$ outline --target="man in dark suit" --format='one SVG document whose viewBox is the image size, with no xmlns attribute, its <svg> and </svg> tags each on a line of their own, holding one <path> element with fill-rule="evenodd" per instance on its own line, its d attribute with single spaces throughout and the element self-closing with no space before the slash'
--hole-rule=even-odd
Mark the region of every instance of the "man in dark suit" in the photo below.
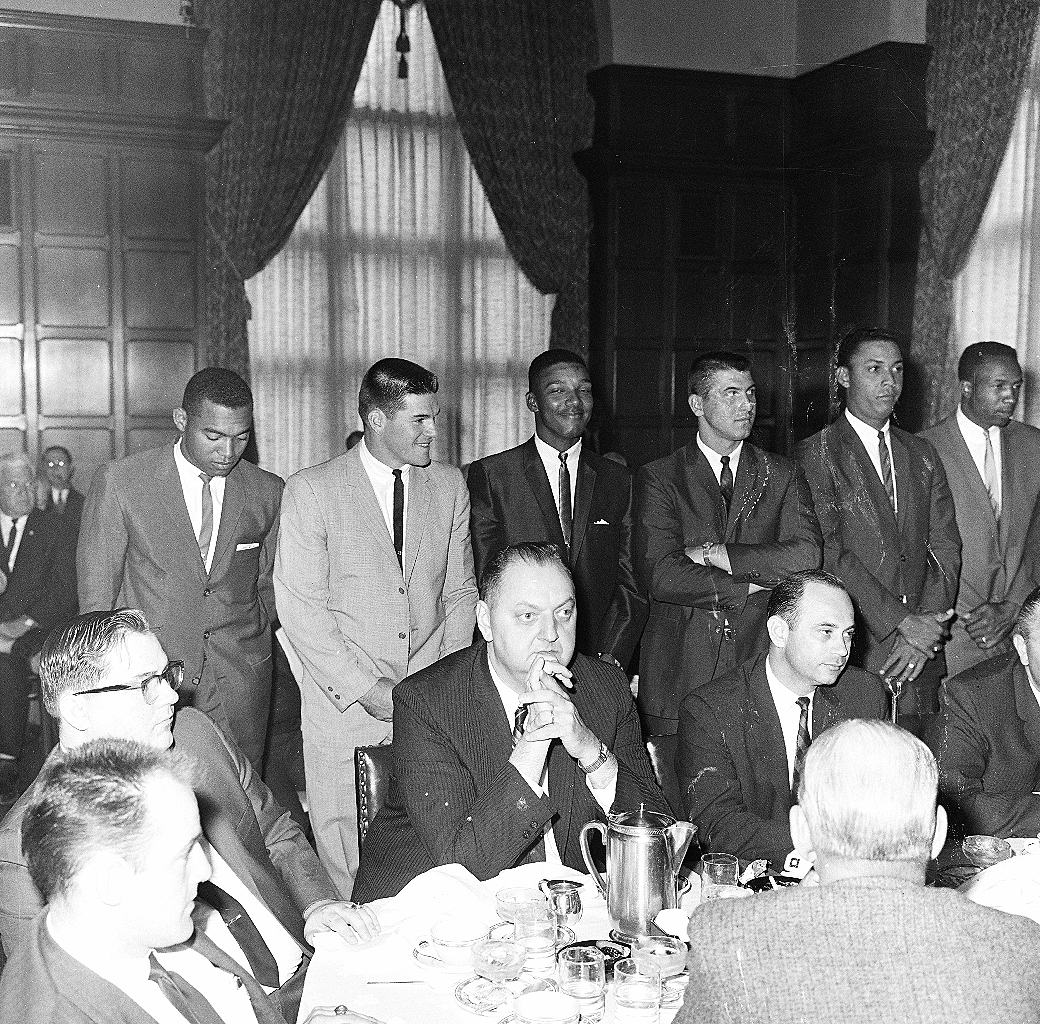
<svg viewBox="0 0 1040 1024">
<path fill-rule="evenodd" d="M 812 851 L 819 884 L 761 894 L 751 899 L 713 901 L 694 910 L 689 923 L 689 983 L 675 1024 L 765 1024 L 771 1022 L 950 1024 L 982 1020 L 1010 1024 L 1040 1018 L 1040 978 L 1035 967 L 1040 948 L 1040 927 L 1035 922 L 977 905 L 954 891 L 924 886 L 927 862 L 941 849 L 947 829 L 942 807 L 936 808 L 936 765 L 926 746 L 905 731 L 883 722 L 849 721 L 830 730 L 807 751 L 798 804 L 791 810 L 791 829 L 800 850 Z"/>
<path fill-rule="evenodd" d="M 821 538 L 807 485 L 799 468 L 788 459 L 763 451 L 748 442 L 755 418 L 756 400 L 750 361 L 739 353 L 711 352 L 697 356 L 689 371 L 689 405 L 699 421 L 696 440 L 671 455 L 642 467 L 636 475 L 635 570 L 650 597 L 649 621 L 641 645 L 638 704 L 648 733 L 675 734 L 680 705 L 684 695 L 764 650 L 766 605 L 770 588 L 792 572 L 820 566 Z"/>
<path fill-rule="evenodd" d="M 0 571 L 7 579 L 6 590 L 0 590 L 0 772 L 0 801 L 9 802 L 17 797 L 18 762 L 22 754 L 29 699 L 30 661 L 39 651 L 48 632 L 59 623 L 76 614 L 76 581 L 74 549 L 66 536 L 60 520 L 51 512 L 42 512 L 35 507 L 35 477 L 30 459 L 23 452 L 0 457 Z"/>
<path fill-rule="evenodd" d="M 680 711 L 678 771 L 689 820 L 698 826 L 698 838 L 703 847 L 749 859 L 765 858 L 780 870 L 793 847 L 788 818 L 803 760 L 810 743 L 830 727 L 848 718 L 882 718 L 886 710 L 885 693 L 877 677 L 857 669 L 846 669 L 854 630 L 853 604 L 842 581 L 820 569 L 793 574 L 773 588 L 767 611 L 768 652 L 709 682 L 686 697 Z"/>
<path fill-rule="evenodd" d="M 961 548 L 954 505 L 943 464 L 930 442 L 896 428 L 890 421 L 903 384 L 903 357 L 897 337 L 876 327 L 850 330 L 838 347 L 836 381 L 845 391 L 845 409 L 836 421 L 798 446 L 797 455 L 808 479 L 824 539 L 824 567 L 843 580 L 853 595 L 860 623 L 852 662 L 882 675 L 887 685 L 900 691 L 900 724 L 922 733 L 938 709 L 937 691 L 945 672 L 943 649 L 957 591 Z"/>
<path fill-rule="evenodd" d="M 477 577 L 492 556 L 509 545 L 527 541 L 557 543 L 565 553 L 573 575 L 578 605 L 577 650 L 626 668 L 645 625 L 648 605 L 634 577 L 631 556 L 631 476 L 627 469 L 586 449 L 581 440 L 593 410 L 592 385 L 586 365 L 578 354 L 564 349 L 548 349 L 531 362 L 526 401 L 535 418 L 535 435 L 520 446 L 471 463 L 467 476 L 471 507 L 471 533 Z"/>
<path fill-rule="evenodd" d="M 85 499 L 84 495 L 72 486 L 71 480 L 74 473 L 73 459 L 68 449 L 62 446 L 53 445 L 45 449 L 41 455 L 40 466 L 46 489 L 45 509 L 52 511 L 63 517 L 74 543 L 78 536 Z"/>
<path fill-rule="evenodd" d="M 920 435 L 933 444 L 942 462 L 951 488 L 962 545 L 962 558 L 954 620 L 945 650 L 948 675 L 953 676 L 994 655 L 1011 651 L 1010 637 L 1020 605 L 1033 586 L 1031 569 L 1037 554 L 1025 546 L 1040 494 L 1040 429 L 1012 421 L 1024 378 L 1014 348 L 988 341 L 967 347 L 960 357 L 958 368 L 961 392 L 960 405 L 956 413 Z"/>
<path fill-rule="evenodd" d="M 184 662 L 189 681 L 195 688 L 193 705 L 211 716 L 235 741 L 259 771 L 263 754 L 271 691 L 271 622 L 276 618 L 272 577 L 282 485 L 281 479 L 241 459 L 251 433 L 253 397 L 246 383 L 231 370 L 209 367 L 192 376 L 185 389 L 182 406 L 172 415 L 180 436 L 175 444 L 143 451 L 101 468 L 95 475 L 85 505 L 77 555 L 80 605 L 82 611 L 107 610 L 121 606 L 140 607 L 161 635 L 171 657 Z"/>
<path fill-rule="evenodd" d="M 1034 590 L 1024 601 L 1012 633 L 1013 651 L 979 663 L 945 682 L 941 691 L 942 714 L 932 744 L 940 769 L 940 792 L 949 811 L 955 835 L 982 834 L 1009 837 L 1035 836 L 1040 830 L 1040 700 L 1034 668 L 1040 665 L 1040 590 Z"/>
<path fill-rule="evenodd" d="M 45 769 L 24 819 L 29 871 L 49 905 L 35 920 L 28 941 L 16 951 L 0 979 L 0 1017 L 6 1021 L 40 1024 L 118 1021 L 130 1024 L 176 1019 L 277 1024 L 283 1019 L 258 982 L 203 935 L 193 942 L 192 900 L 210 875 L 188 761 L 171 753 L 128 741 L 102 740 L 52 760 Z"/>
<path fill-rule="evenodd" d="M 196 909 L 199 928 L 273 991 L 289 1022 L 296 1019 L 313 937 L 320 931 L 335 930 L 351 943 L 368 937 L 376 927 L 370 912 L 339 901 L 337 891 L 298 827 L 280 806 L 240 752 L 205 715 L 190 707 L 173 714 L 184 666 L 169 660 L 141 613 L 124 609 L 80 616 L 48 638 L 40 665 L 45 706 L 59 720 L 59 747 L 50 760 L 97 738 L 132 739 L 163 750 L 174 744 L 198 766 L 195 787 L 215 882 L 223 892 L 207 889 Z M 35 792 L 30 788 L 0 825 L 0 934 L 9 955 L 29 938 L 32 920 L 41 908 L 41 895 L 29 875 L 19 840 L 22 821 Z M 222 925 L 237 912 L 237 903 L 260 937 Z"/>
<path fill-rule="evenodd" d="M 482 575 L 476 621 L 485 639 L 404 680 L 394 690 L 394 770 L 387 804 L 376 817 L 364 845 L 353 895 L 364 900 L 396 894 L 412 878 L 436 864 L 460 863 L 483 881 L 518 863 L 542 860 L 581 869 L 583 863 L 578 840 L 581 827 L 591 819 L 605 820 L 607 812 L 638 808 L 668 811 L 653 775 L 624 673 L 616 667 L 575 653 L 576 603 L 573 582 L 554 544 L 519 544 L 492 556 Z"/>
</svg>

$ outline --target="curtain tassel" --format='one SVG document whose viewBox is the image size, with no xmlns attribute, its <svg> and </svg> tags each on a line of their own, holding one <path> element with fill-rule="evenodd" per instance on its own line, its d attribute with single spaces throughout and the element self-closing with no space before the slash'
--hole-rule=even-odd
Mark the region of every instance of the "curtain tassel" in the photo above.
<svg viewBox="0 0 1040 1024">
<path fill-rule="evenodd" d="M 405 81 L 408 77 L 408 69 L 407 56 L 410 51 L 410 43 L 407 31 L 406 20 L 406 14 L 409 8 L 419 1 L 417 0 L 392 0 L 399 10 L 400 18 L 400 29 L 396 42 L 396 51 L 399 55 L 397 77 Z"/>
</svg>

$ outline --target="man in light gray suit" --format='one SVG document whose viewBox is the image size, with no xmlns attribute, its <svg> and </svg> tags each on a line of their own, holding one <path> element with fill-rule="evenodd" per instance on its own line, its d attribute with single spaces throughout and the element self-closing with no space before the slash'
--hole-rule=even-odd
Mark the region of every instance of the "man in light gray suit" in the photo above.
<svg viewBox="0 0 1040 1024">
<path fill-rule="evenodd" d="M 438 377 L 408 359 L 388 358 L 375 363 L 366 373 L 359 393 L 359 413 L 366 429 L 362 443 L 338 458 L 295 474 L 285 486 L 274 578 L 279 619 L 303 664 L 301 688 L 305 767 L 310 818 L 319 855 L 344 898 L 349 898 L 358 864 L 353 758 L 355 747 L 386 742 L 392 737 L 392 688 L 403 678 L 471 644 L 475 622 L 476 592 L 469 532 L 469 497 L 460 470 L 430 460 L 438 408 Z"/>
<path fill-rule="evenodd" d="M 973 1020 L 1002 1024 L 1040 1019 L 1040 924 L 974 904 L 955 891 L 924 887 L 926 864 L 941 849 L 946 835 L 946 816 L 937 803 L 937 766 L 924 743 L 893 724 L 850 719 L 814 739 L 806 754 L 797 803 L 791 810 L 791 832 L 797 850 L 815 858 L 815 884 L 761 894 L 749 900 L 716 900 L 694 910 L 689 923 L 689 983 L 675 1024 L 798 1022 L 802 1024 L 874 1024 L 878 1021 L 898 1021 L 902 1024 L 959 1024 Z"/>
<path fill-rule="evenodd" d="M 962 546 L 962 560 L 955 618 L 946 650 L 948 676 L 955 676 L 985 659 L 1011 651 L 1010 637 L 1021 603 L 1033 587 L 1031 568 L 1036 553 L 1028 550 L 1027 537 L 1040 491 L 1040 430 L 1012 420 L 1024 378 L 1014 350 L 1007 346 L 989 341 L 967 347 L 960 358 L 958 369 L 961 393 L 959 410 L 922 434 L 939 453 L 952 491 Z"/>
</svg>

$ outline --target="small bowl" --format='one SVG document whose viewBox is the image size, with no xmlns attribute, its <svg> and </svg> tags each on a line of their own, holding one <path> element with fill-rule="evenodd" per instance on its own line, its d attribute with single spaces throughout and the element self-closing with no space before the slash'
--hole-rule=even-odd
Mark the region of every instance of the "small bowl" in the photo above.
<svg viewBox="0 0 1040 1024">
<path fill-rule="evenodd" d="M 546 897 L 538 889 L 530 887 L 510 887 L 500 890 L 496 895 L 496 906 L 498 914 L 504 921 L 515 923 L 516 912 L 520 906 L 534 904 L 543 905 L 547 903 Z"/>
<path fill-rule="evenodd" d="M 1006 840 L 997 837 L 984 835 L 966 836 L 962 843 L 962 849 L 964 854 L 972 864 L 980 868 L 985 868 L 1010 858 L 1014 854 L 1010 845 Z"/>
<path fill-rule="evenodd" d="M 487 936 L 488 927 L 480 921 L 461 919 L 444 919 L 433 924 L 430 929 L 431 950 L 443 963 L 462 966 L 472 963 L 473 947 Z"/>
<path fill-rule="evenodd" d="M 559 992 L 545 991 L 525 992 L 514 999 L 514 1018 L 521 1024 L 578 1024 L 580 1012 L 579 1002 L 572 997 Z"/>
<path fill-rule="evenodd" d="M 594 939 L 574 942 L 564 946 L 563 949 L 578 947 L 594 947 L 603 953 L 606 978 L 608 982 L 612 977 L 614 964 L 620 960 L 631 956 L 632 950 L 630 944 L 607 939 Z"/>
</svg>

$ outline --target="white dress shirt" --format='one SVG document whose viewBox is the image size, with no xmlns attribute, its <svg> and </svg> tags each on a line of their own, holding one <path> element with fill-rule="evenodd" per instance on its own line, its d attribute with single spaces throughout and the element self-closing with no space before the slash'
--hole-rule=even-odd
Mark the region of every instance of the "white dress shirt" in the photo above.
<svg viewBox="0 0 1040 1024">
<path fill-rule="evenodd" d="M 150 965 L 147 957 L 129 958 L 115 958 L 102 955 L 87 937 L 62 933 L 54 928 L 49 914 L 45 923 L 51 937 L 67 954 L 116 987 L 135 1002 L 159 1024 L 186 1024 L 186 1019 L 174 1008 L 157 984 L 148 980 Z M 204 956 L 190 948 L 179 948 L 174 951 L 156 951 L 156 958 L 167 970 L 175 972 L 207 999 L 225 1024 L 258 1024 L 246 989 L 234 976 L 210 963 Z"/>
<path fill-rule="evenodd" d="M 855 416 L 846 408 L 845 415 L 849 423 L 863 443 L 880 480 L 884 485 L 884 476 L 880 456 L 879 447 L 878 430 Z M 898 489 L 896 483 L 896 473 L 895 462 L 892 456 L 892 450 L 890 436 L 890 421 L 886 421 L 882 429 L 888 450 L 892 476 L 893 487 L 896 498 L 896 502 L 893 508 L 894 512 L 898 512 Z"/>
<path fill-rule="evenodd" d="M 0 512 L 0 538 L 6 547 L 12 527 L 16 530 L 16 537 L 13 550 L 10 557 L 10 568 L 14 567 L 21 544 L 28 516 L 23 516 L 13 519 L 5 513 Z M 8 565 L 0 565 L 0 571 L 7 573 Z M 0 562 L 4 555 L 0 551 Z"/>
<path fill-rule="evenodd" d="M 391 539 L 393 541 L 393 501 L 394 479 L 393 470 L 374 457 L 368 449 L 366 441 L 362 439 L 357 446 L 359 450 L 361 462 L 371 483 L 379 507 L 381 511 Z M 401 466 L 404 498 L 404 507 L 402 543 L 404 550 L 407 533 L 407 515 L 409 491 L 410 465 Z"/>
<path fill-rule="evenodd" d="M 591 775 L 586 775 L 585 780 L 588 789 L 604 812 L 608 813 L 615 799 L 618 769 L 615 758 L 608 758 L 607 763 Z M 519 702 L 518 694 L 500 680 L 489 655 L 488 662 L 491 677 L 502 701 L 508 723 L 512 729 Z M 562 863 L 551 823 L 546 826 L 544 834 L 546 862 L 557 864 Z M 548 796 L 548 780 L 547 776 L 548 758 L 546 758 L 540 779 L 534 780 L 524 777 L 532 789 L 540 796 Z M 609 781 L 600 788 L 593 787 L 591 780 L 594 774 L 598 780 L 607 774 L 609 768 Z"/>
<path fill-rule="evenodd" d="M 720 481 L 722 469 L 721 455 L 705 443 L 698 432 L 696 438 L 697 446 L 706 457 L 717 481 Z M 744 441 L 740 441 L 729 455 L 729 466 L 735 482 L 738 465 Z"/>
<path fill-rule="evenodd" d="M 985 454 L 987 430 L 969 419 L 958 406 L 956 417 L 958 426 L 982 480 L 985 485 Z M 994 454 L 997 484 L 997 499 L 998 507 L 1002 507 L 1003 500 L 1002 489 L 1002 433 L 999 427 L 991 426 L 988 431 Z"/>
<path fill-rule="evenodd" d="M 546 472 L 557 510 L 560 508 L 559 476 L 561 464 L 560 458 L 561 452 L 546 443 L 536 434 L 534 438 L 535 446 Z M 567 457 L 567 465 L 570 477 L 572 516 L 575 506 L 577 479 L 577 471 L 581 453 L 582 439 L 580 439 L 570 448 L 566 450 Z"/>
<path fill-rule="evenodd" d="M 212 870 L 211 881 L 240 903 L 255 925 L 269 948 L 277 964 L 280 984 L 284 985 L 296 972 L 303 958 L 302 949 L 271 912 L 239 878 L 217 851 L 207 843 L 206 848 Z M 193 918 L 197 926 L 201 926 L 209 938 L 234 960 L 248 968 L 248 960 L 219 913 L 198 900 Z"/>
<path fill-rule="evenodd" d="M 51 488 L 51 495 L 52 503 L 56 506 L 65 504 L 67 501 L 69 491 L 67 488 L 63 489 Z"/>
<path fill-rule="evenodd" d="M 203 483 L 201 476 L 202 471 L 187 459 L 183 452 L 180 441 L 174 445 L 174 460 L 180 478 L 182 490 L 194 533 L 198 536 L 202 522 L 202 500 Z M 210 490 L 213 507 L 213 526 L 209 546 L 205 560 L 205 567 L 208 574 L 211 567 L 219 528 L 226 481 L 224 476 L 213 476 L 210 481 Z"/>
<path fill-rule="evenodd" d="M 771 694 L 779 717 L 784 740 L 787 758 L 789 782 L 793 784 L 793 775 L 797 744 L 797 737 L 802 708 L 798 703 L 799 695 L 794 693 L 777 678 L 766 657 L 766 675 Z M 812 716 L 815 691 L 809 695 L 808 725 L 810 737 L 812 737 Z"/>
</svg>

